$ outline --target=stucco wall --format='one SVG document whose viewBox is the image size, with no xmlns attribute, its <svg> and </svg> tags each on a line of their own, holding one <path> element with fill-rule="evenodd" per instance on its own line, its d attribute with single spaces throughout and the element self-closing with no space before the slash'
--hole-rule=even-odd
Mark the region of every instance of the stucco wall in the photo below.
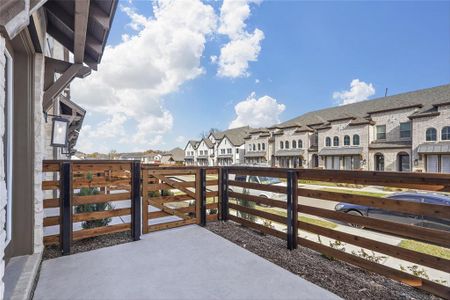
<svg viewBox="0 0 450 300">
<path fill-rule="evenodd" d="M 5 81 L 3 76 L 5 68 L 5 58 L 4 54 L 5 44 L 5 40 L 0 34 L 0 68 L 2 76 L 0 76 L 0 278 L 2 278 L 0 282 L 0 294 L 3 298 L 4 290 L 4 286 L 3 279 L 5 265 L 4 258 L 5 243 L 6 233 L 4 229 L 5 225 L 5 221 L 6 213 L 5 209 L 7 193 L 6 188 L 5 176 L 4 171 L 4 156 L 3 151 L 4 147 L 3 140 L 5 129 L 4 111 L 5 103 Z"/>
</svg>

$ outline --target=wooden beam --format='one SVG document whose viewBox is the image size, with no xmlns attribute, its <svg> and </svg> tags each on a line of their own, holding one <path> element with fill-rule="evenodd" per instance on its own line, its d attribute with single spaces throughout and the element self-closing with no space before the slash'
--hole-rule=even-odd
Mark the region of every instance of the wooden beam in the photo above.
<svg viewBox="0 0 450 300">
<path fill-rule="evenodd" d="M 46 112 L 50 107 L 54 98 L 61 93 L 64 89 L 73 79 L 82 67 L 82 64 L 72 64 L 63 74 L 44 92 L 43 101 L 43 108 Z"/>
<path fill-rule="evenodd" d="M 20 32 L 24 28 L 29 25 L 29 13 L 30 5 L 29 0 L 22 1 L 12 0 L 2 0 L 0 3 L 0 28 L 7 34 L 10 39 L 12 39 L 17 36 Z"/>
<path fill-rule="evenodd" d="M 106 13 L 98 6 L 93 2 L 92 2 L 90 6 L 89 15 L 90 18 L 104 29 L 106 30 L 109 29 L 110 25 L 110 16 Z"/>
<path fill-rule="evenodd" d="M 75 63 L 83 63 L 84 59 L 86 40 L 88 21 L 89 12 L 90 0 L 79 0 L 75 2 L 75 20 L 74 27 L 75 25 L 74 32 L 74 59 Z"/>
</svg>

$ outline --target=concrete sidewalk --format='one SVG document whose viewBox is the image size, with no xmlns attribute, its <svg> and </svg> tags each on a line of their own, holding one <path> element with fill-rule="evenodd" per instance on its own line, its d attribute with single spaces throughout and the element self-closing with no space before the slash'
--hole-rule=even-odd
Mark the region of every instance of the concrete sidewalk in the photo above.
<svg viewBox="0 0 450 300">
<path fill-rule="evenodd" d="M 49 260 L 43 262 L 39 280 L 35 293 L 34 300 L 45 299 L 340 299 L 337 296 L 299 277 L 197 225 L 192 225 L 180 228 L 147 234 L 140 241 Z"/>
</svg>

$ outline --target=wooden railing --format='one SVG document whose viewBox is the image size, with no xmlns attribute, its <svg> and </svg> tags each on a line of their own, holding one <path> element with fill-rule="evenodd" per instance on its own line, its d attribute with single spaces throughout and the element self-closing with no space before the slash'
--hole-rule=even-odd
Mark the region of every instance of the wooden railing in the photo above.
<svg viewBox="0 0 450 300">
<path fill-rule="evenodd" d="M 450 288 L 443 284 L 386 266 L 367 257 L 344 251 L 335 245 L 334 241 L 340 245 L 344 243 L 374 252 L 374 256 L 378 253 L 399 259 L 407 263 L 411 263 L 441 271 L 448 275 L 450 271 L 450 260 L 401 247 L 366 237 L 368 229 L 394 236 L 450 248 L 450 231 L 428 228 L 395 222 L 391 220 L 382 220 L 360 215 L 355 215 L 324 208 L 313 204 L 320 202 L 343 202 L 406 214 L 423 216 L 450 221 L 450 206 L 389 199 L 384 197 L 354 194 L 344 189 L 337 192 L 298 186 L 298 179 L 319 181 L 330 183 L 347 183 L 446 192 L 450 192 L 450 174 L 440 174 L 349 171 L 336 171 L 305 169 L 300 170 L 244 167 L 231 167 L 220 170 L 226 174 L 222 178 L 222 207 L 229 207 L 222 210 L 222 220 L 231 220 L 270 235 L 285 239 L 289 249 L 294 249 L 299 245 L 310 248 L 325 255 L 360 267 L 421 289 L 445 298 L 450 298 Z M 347 232 L 321 226 L 307 218 L 301 218 L 306 215 L 322 220 L 362 226 L 366 229 L 354 229 Z M 285 184 L 273 185 L 234 180 L 238 175 L 253 176 L 263 176 L 281 179 Z M 330 240 L 329 246 L 304 236 L 301 232 L 308 232 Z M 301 199 L 308 199 L 315 199 L 306 204 Z M 277 200 L 267 196 L 273 195 Z M 279 225 L 273 227 L 272 222 Z"/>
<path fill-rule="evenodd" d="M 45 192 L 44 208 L 46 212 L 44 223 L 46 231 L 56 228 L 56 233 L 47 234 L 44 238 L 45 244 L 59 244 L 64 255 L 70 253 L 71 241 L 115 232 L 130 231 L 134 240 L 138 240 L 141 232 L 145 233 L 190 224 L 205 225 L 207 221 L 229 220 L 285 240 L 289 249 L 296 249 L 298 245 L 315 250 L 328 257 L 332 257 L 424 290 L 444 298 L 450 298 L 450 290 L 447 285 L 384 265 L 375 259 L 348 252 L 334 245 L 345 243 L 354 248 L 374 252 L 374 257 L 384 255 L 409 263 L 437 270 L 446 274 L 450 273 L 450 260 L 405 248 L 388 242 L 371 238 L 368 232 L 409 239 L 443 247 L 450 248 L 450 231 L 429 228 L 335 211 L 333 203 L 342 202 L 366 206 L 383 210 L 450 221 L 450 206 L 398 200 L 367 194 L 355 194 L 350 189 L 332 190 L 298 184 L 300 180 L 345 184 L 370 185 L 430 191 L 450 192 L 450 174 L 444 174 L 344 171 L 242 167 L 203 168 L 199 167 L 166 167 L 143 165 L 136 161 L 44 161 L 45 178 L 42 185 Z M 78 212 L 74 207 L 92 203 L 122 203 L 102 212 Z M 90 229 L 80 229 L 79 223 L 105 218 L 122 218 L 122 222 Z M 252 182 L 248 176 L 279 178 L 280 184 L 273 184 Z M 322 222 L 357 225 L 365 229 L 343 226 L 326 226 Z M 97 189 L 95 194 L 79 194 L 82 188 Z M 326 238 L 328 245 L 321 240 Z"/>
<path fill-rule="evenodd" d="M 154 231 L 182 226 L 190 224 L 204 224 L 208 221 L 217 220 L 218 214 L 218 187 L 217 168 L 179 167 L 157 167 L 149 165 L 142 165 L 142 232 L 146 233 Z"/>
<path fill-rule="evenodd" d="M 43 170 L 45 179 L 42 184 L 45 196 L 44 203 L 44 245 L 59 244 L 63 254 L 69 254 L 72 241 L 93 237 L 105 234 L 130 231 L 134 240 L 139 239 L 140 233 L 136 228 L 140 228 L 140 162 L 128 161 L 44 161 Z M 102 222 L 93 226 L 91 224 L 100 220 L 107 220 L 102 227 Z M 104 209 L 97 209 L 103 203 Z"/>
</svg>

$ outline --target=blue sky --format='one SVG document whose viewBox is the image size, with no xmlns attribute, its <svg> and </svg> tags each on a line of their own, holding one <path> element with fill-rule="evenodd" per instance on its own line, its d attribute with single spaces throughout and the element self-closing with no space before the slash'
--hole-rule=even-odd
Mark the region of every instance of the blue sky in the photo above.
<svg viewBox="0 0 450 300">
<path fill-rule="evenodd" d="M 88 152 L 97 151 L 106 152 L 112 149 L 119 151 L 132 151 L 150 149 L 170 149 L 176 146 L 184 147 L 187 139 L 198 138 L 201 132 L 212 127 L 222 129 L 238 125 L 268 126 L 274 122 L 287 120 L 312 110 L 383 96 L 387 87 L 389 95 L 450 83 L 450 2 L 310 2 L 290 1 L 240 2 L 251 10 L 248 15 L 235 13 L 237 9 L 230 6 L 227 13 L 222 2 L 202 2 L 196 12 L 201 16 L 216 17 L 216 28 L 206 29 L 210 23 L 201 28 L 197 28 L 199 17 L 184 20 L 183 26 L 170 24 L 184 8 L 173 8 L 160 4 L 161 16 L 155 16 L 151 2 L 127 1 L 119 4 L 107 44 L 116 49 L 108 57 L 107 48 L 98 72 L 75 85 L 84 92 L 74 92 L 74 102 L 78 98 L 89 112 L 80 135 L 79 150 Z M 99 94 L 110 94 L 98 88 L 105 82 L 118 82 L 106 77 L 112 72 L 123 74 L 123 82 L 140 74 L 130 70 L 129 62 L 133 56 L 126 58 L 121 53 L 129 54 L 137 51 L 136 57 L 149 65 L 148 71 L 142 70 L 143 85 L 134 90 L 112 91 L 118 108 L 111 110 L 107 104 L 100 104 Z M 160 87 L 141 93 L 147 79 L 150 87 L 157 79 L 152 67 L 168 60 L 184 65 L 181 72 L 174 62 L 168 67 L 176 71 L 162 70 L 161 75 L 173 78 L 163 93 Z M 231 75 L 230 70 L 220 73 L 221 61 L 227 61 L 227 56 L 220 53 L 231 42 L 244 43 L 229 54 L 232 64 L 244 61 L 249 64 Z M 183 51 L 192 44 L 177 41 L 190 33 L 182 30 L 192 27 L 195 32 L 201 31 L 205 40 L 192 42 L 193 48 L 198 46 L 195 55 Z M 124 34 L 143 38 L 138 52 L 135 48 L 126 49 Z M 118 124 L 117 136 L 106 133 Z M 245 23 L 237 31 L 232 28 L 240 21 Z M 155 31 L 146 37 L 145 28 Z M 246 44 L 252 36 L 257 43 Z M 181 55 L 175 52 L 179 44 Z M 124 118 L 114 118 L 119 114 Z M 350 85 L 353 80 L 353 91 Z"/>
</svg>

